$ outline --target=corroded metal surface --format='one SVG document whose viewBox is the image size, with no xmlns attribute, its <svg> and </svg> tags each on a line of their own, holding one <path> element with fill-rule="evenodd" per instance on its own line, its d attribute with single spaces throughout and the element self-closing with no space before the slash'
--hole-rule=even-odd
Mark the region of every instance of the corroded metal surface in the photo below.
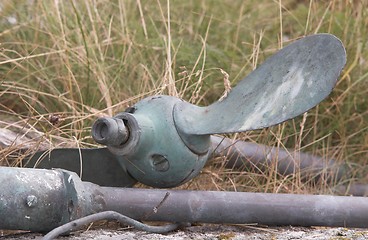
<svg viewBox="0 0 368 240">
<path fill-rule="evenodd" d="M 10 168 L 0 167 L 0 228 L 3 229 L 16 229 L 36 231 L 44 231 L 49 230 L 57 226 L 70 220 L 70 214 L 66 211 L 59 211 L 62 209 L 68 209 L 68 201 L 72 200 L 69 196 L 65 185 L 63 173 L 55 170 L 45 171 L 37 169 L 30 169 Z"/>
<path fill-rule="evenodd" d="M 129 133 L 128 140 L 122 144 L 116 145 L 112 143 L 106 143 L 109 150 L 118 156 L 120 163 L 126 167 L 129 174 L 138 181 L 147 185 L 160 188 L 165 188 L 178 186 L 190 180 L 199 174 L 210 155 L 210 135 L 200 139 L 201 141 L 197 143 L 206 147 L 204 152 L 196 152 L 191 148 L 184 144 L 180 135 L 177 131 L 173 117 L 173 109 L 175 104 L 182 101 L 180 99 L 169 96 L 153 96 L 142 100 L 133 106 L 131 112 L 123 112 L 112 118 L 101 118 L 97 120 L 97 123 L 112 121 L 120 118 L 125 120 L 125 124 Z M 109 129 L 105 132 L 118 132 L 119 128 L 115 125 L 105 125 L 102 129 L 100 124 L 95 124 L 92 129 L 93 136 L 100 136 L 103 129 Z"/>
<path fill-rule="evenodd" d="M 295 117 L 315 106 L 329 95 L 336 83 L 338 77 L 346 62 L 346 53 L 341 41 L 331 34 L 318 34 L 303 38 L 287 46 L 269 58 L 253 72 L 237 84 L 224 100 L 216 102 L 208 107 L 198 107 L 184 102 L 175 106 L 174 117 L 178 128 L 184 133 L 190 135 L 200 135 L 222 133 L 240 132 L 268 127 Z"/>
<path fill-rule="evenodd" d="M 78 176 L 74 173 L 62 170 L 55 170 L 33 169 L 20 168 L 0 167 L 0 229 L 25 230 L 42 232 L 51 230 L 56 227 L 70 221 L 92 213 L 102 211 L 105 207 L 104 199 L 98 187 L 90 183 L 82 183 Z"/>
<path fill-rule="evenodd" d="M 101 118 L 97 120 L 92 129 L 92 135 L 96 141 L 106 145 L 113 153 L 120 156 L 121 163 L 136 180 L 150 186 L 162 188 L 178 186 L 190 180 L 198 174 L 210 156 L 211 148 L 210 135 L 214 133 L 223 133 L 240 132 L 267 127 L 274 125 L 295 117 L 315 106 L 330 94 L 346 61 L 345 49 L 340 41 L 335 36 L 328 34 L 317 34 L 299 40 L 284 48 L 267 60 L 234 88 L 225 99 L 219 101 L 207 107 L 199 107 L 174 97 L 168 96 L 155 96 L 146 98 L 137 103 L 127 111 L 112 118 Z"/>
<path fill-rule="evenodd" d="M 149 97 L 137 103 L 127 112 L 119 114 L 113 118 L 98 119 L 92 130 L 95 140 L 106 145 L 111 152 L 117 156 L 113 163 L 121 162 L 114 175 L 120 172 L 125 180 L 131 173 L 133 184 L 135 180 L 156 187 L 172 187 L 180 185 L 198 174 L 211 154 L 211 138 L 209 134 L 239 132 L 262 128 L 277 124 L 294 117 L 312 108 L 325 98 L 331 92 L 346 61 L 345 51 L 340 41 L 334 36 L 327 34 L 319 34 L 304 38 L 286 47 L 267 60 L 257 69 L 237 85 L 227 97 L 207 107 L 199 107 L 170 96 L 161 96 Z M 0 198 L 0 228 L 45 231 L 69 221 L 101 211 L 114 211 L 138 220 L 173 222 L 235 223 L 244 224 L 253 223 L 273 225 L 324 226 L 367 227 L 368 217 L 368 203 L 366 198 L 306 195 L 224 192 L 137 189 L 104 187 L 81 181 L 76 174 L 60 170 L 0 169 L 1 182 L 0 189 L 5 189 Z M 82 152 L 74 149 L 69 151 L 75 155 L 69 157 L 70 168 L 78 166 L 75 159 L 80 160 L 75 154 Z M 98 174 L 98 157 L 93 155 L 91 159 L 95 168 L 87 172 Z M 4 220 L 13 210 L 15 218 L 22 221 Z M 62 153 L 57 153 L 51 161 L 55 161 Z M 287 158 L 286 162 L 295 164 L 292 160 Z M 100 155 L 104 150 L 96 150 Z M 20 196 L 20 200 L 11 196 Z M 272 157 L 272 151 L 267 155 Z"/>
<path fill-rule="evenodd" d="M 273 226 L 287 225 L 302 226 L 319 226 L 368 227 L 368 202 L 366 197 L 350 197 L 319 195 L 277 194 L 261 193 L 167 190 L 101 187 L 97 185 L 81 181 L 76 174 L 61 170 L 26 169 L 0 167 L 0 186 L 2 190 L 0 197 L 0 229 L 27 230 L 44 232 L 70 221 L 95 213 L 105 211 L 114 211 L 140 221 L 155 221 L 193 223 L 199 222 L 206 223 L 223 223 L 246 224 L 254 223 Z"/>
</svg>

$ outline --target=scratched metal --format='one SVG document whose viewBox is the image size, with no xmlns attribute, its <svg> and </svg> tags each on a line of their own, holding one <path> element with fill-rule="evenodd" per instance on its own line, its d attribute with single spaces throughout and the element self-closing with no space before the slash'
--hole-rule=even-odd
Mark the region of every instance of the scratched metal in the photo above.
<svg viewBox="0 0 368 240">
<path fill-rule="evenodd" d="M 264 128 L 278 124 L 301 114 L 315 106 L 329 95 L 334 87 L 342 69 L 346 62 L 346 53 L 341 41 L 331 34 L 318 34 L 303 38 L 287 46 L 268 59 L 254 71 L 235 86 L 225 99 L 206 107 L 198 107 L 184 102 L 176 105 L 174 112 L 175 123 L 181 132 L 188 134 L 203 135 L 207 134 L 239 132 Z"/>
<path fill-rule="evenodd" d="M 209 223 L 252 224 L 257 223 L 261 225 L 278 226 L 288 225 L 301 226 L 368 227 L 368 200 L 364 197 L 312 195 L 231 192 L 170 190 L 104 187 L 81 181 L 76 174 L 67 171 L 0 167 L 0 229 L 38 231 L 45 232 L 67 222 L 95 213 L 105 211 L 115 211 L 133 219 L 144 221 L 177 222 L 188 223 Z"/>
<path fill-rule="evenodd" d="M 55 170 L 43 171 L 39 169 L 28 169 L 4 167 L 0 167 L 0 229 L 12 229 L 42 231 L 46 228 L 48 230 L 58 226 L 59 224 L 69 221 L 70 214 L 66 211 L 60 211 L 60 209 L 68 209 L 68 195 L 65 189 L 65 184 L 63 180 L 63 176 L 60 172 Z"/>
</svg>

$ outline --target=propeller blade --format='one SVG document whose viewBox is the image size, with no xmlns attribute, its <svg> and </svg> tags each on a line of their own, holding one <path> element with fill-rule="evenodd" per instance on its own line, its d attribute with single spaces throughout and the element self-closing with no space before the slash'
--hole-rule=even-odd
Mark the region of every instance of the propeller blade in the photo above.
<svg viewBox="0 0 368 240">
<path fill-rule="evenodd" d="M 137 181 L 131 177 L 124 167 L 118 161 L 118 157 L 113 154 L 106 148 L 89 149 L 67 148 L 61 148 L 59 149 L 54 149 L 50 151 L 43 151 L 37 152 L 33 155 L 25 158 L 22 163 L 24 167 L 31 168 L 46 168 L 44 169 L 60 168 L 81 174 L 81 180 L 94 183 L 102 186 L 117 187 L 132 187 Z"/>
<path fill-rule="evenodd" d="M 182 102 L 176 105 L 174 111 L 174 119 L 179 132 L 189 135 L 205 135 L 219 133 L 227 133 L 248 131 L 272 126 L 293 118 L 305 112 L 315 106 L 330 94 L 346 62 L 346 52 L 340 40 L 331 34 L 318 34 L 303 38 L 287 46 L 269 58 L 260 66 L 235 86 L 225 99 L 206 107 L 198 107 L 188 103 Z"/>
</svg>

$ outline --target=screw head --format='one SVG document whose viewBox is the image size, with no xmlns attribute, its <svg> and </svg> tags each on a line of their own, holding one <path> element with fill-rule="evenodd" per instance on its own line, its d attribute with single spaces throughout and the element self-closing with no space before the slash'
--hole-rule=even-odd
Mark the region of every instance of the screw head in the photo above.
<svg viewBox="0 0 368 240">
<path fill-rule="evenodd" d="M 160 154 L 153 154 L 151 157 L 153 166 L 156 171 L 163 172 L 167 171 L 170 167 L 170 164 L 167 158 L 164 156 Z"/>
<path fill-rule="evenodd" d="M 37 205 L 37 201 L 38 201 L 36 196 L 32 195 L 28 195 L 26 198 L 26 206 L 28 206 L 30 208 L 35 207 Z"/>
</svg>

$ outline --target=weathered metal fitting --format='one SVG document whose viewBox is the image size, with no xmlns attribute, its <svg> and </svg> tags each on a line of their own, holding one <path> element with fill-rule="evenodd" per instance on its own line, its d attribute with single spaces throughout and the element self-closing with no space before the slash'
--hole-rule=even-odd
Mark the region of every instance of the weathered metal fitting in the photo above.
<svg viewBox="0 0 368 240">
<path fill-rule="evenodd" d="M 188 181 L 199 174 L 208 158 L 210 145 L 209 141 L 206 153 L 200 154 L 192 151 L 183 141 L 176 128 L 173 116 L 173 112 L 174 106 L 183 100 L 173 97 L 167 96 L 156 96 L 146 98 L 134 105 L 135 110 L 133 114 L 139 125 L 141 135 L 138 148 L 134 154 L 128 154 L 126 157 L 130 160 L 126 162 L 126 166 L 129 173 L 140 182 L 155 187 L 165 188 L 178 186 Z"/>
<path fill-rule="evenodd" d="M 93 213 L 104 210 L 105 206 L 105 202 L 100 191 L 100 187 L 90 183 L 83 183 L 75 173 L 62 170 L 51 170 L 22 168 L 0 167 L 0 229 L 19 230 L 42 232 L 48 231 L 52 229 L 68 222 Z"/>
<path fill-rule="evenodd" d="M 188 181 L 197 175 L 201 170 L 209 157 L 211 144 L 209 135 L 205 138 L 197 140 L 207 147 L 205 150 L 199 153 L 190 148 L 183 140 L 176 128 L 173 116 L 173 112 L 174 106 L 183 100 L 173 97 L 167 96 L 155 96 L 146 98 L 134 105 L 134 111 L 120 113 L 115 118 L 123 119 L 130 133 L 127 142 L 118 146 L 107 146 L 111 151 L 120 156 L 119 159 L 123 165 L 132 176 L 140 182 L 150 186 L 164 188 L 177 186 Z"/>
<path fill-rule="evenodd" d="M 129 134 L 122 119 L 114 117 L 113 118 L 107 117 L 102 117 L 104 118 L 100 118 L 95 121 L 92 127 L 93 131 L 92 132 L 92 136 L 96 142 L 105 145 L 114 146 L 118 146 L 126 142 Z"/>
<path fill-rule="evenodd" d="M 28 169 L 0 167 L 0 229 L 12 229 L 38 231 L 50 230 L 60 225 L 70 221 L 70 214 L 62 210 L 67 208 L 68 198 L 64 183 L 63 175 L 60 171 L 54 170 Z"/>
<path fill-rule="evenodd" d="M 35 207 L 37 204 L 37 197 L 34 195 L 28 195 L 26 199 L 26 206 L 30 208 Z"/>
<path fill-rule="evenodd" d="M 200 154 L 206 154 L 206 152 L 210 149 L 209 145 L 211 144 L 210 141 L 210 135 L 208 134 L 190 134 L 186 133 L 186 128 L 191 128 L 193 124 L 197 124 L 197 121 L 181 123 L 178 119 L 178 115 L 185 114 L 183 111 L 189 111 L 193 109 L 199 109 L 200 107 L 194 105 L 184 101 L 180 101 L 179 103 L 174 106 L 173 112 L 173 116 L 175 124 L 176 129 L 181 137 L 182 140 L 189 149 L 195 153 Z M 193 110 L 192 114 L 194 115 L 198 113 Z"/>
<path fill-rule="evenodd" d="M 136 119 L 132 114 L 126 112 L 122 112 L 111 118 L 118 122 L 122 122 L 127 133 L 126 137 L 123 141 L 120 138 L 119 144 L 102 143 L 100 144 L 106 145 L 109 150 L 116 155 L 125 155 L 135 153 L 136 151 L 139 140 L 142 133 L 140 126 L 146 125 L 150 124 L 148 119 L 143 120 L 147 123 L 141 122 L 139 125 Z M 116 132 L 120 131 L 119 125 L 112 124 L 105 127 L 109 129 L 104 131 L 110 133 L 116 136 Z M 92 128 L 92 135 L 95 140 L 95 135 L 99 135 L 99 131 L 98 124 L 94 124 Z"/>
</svg>

